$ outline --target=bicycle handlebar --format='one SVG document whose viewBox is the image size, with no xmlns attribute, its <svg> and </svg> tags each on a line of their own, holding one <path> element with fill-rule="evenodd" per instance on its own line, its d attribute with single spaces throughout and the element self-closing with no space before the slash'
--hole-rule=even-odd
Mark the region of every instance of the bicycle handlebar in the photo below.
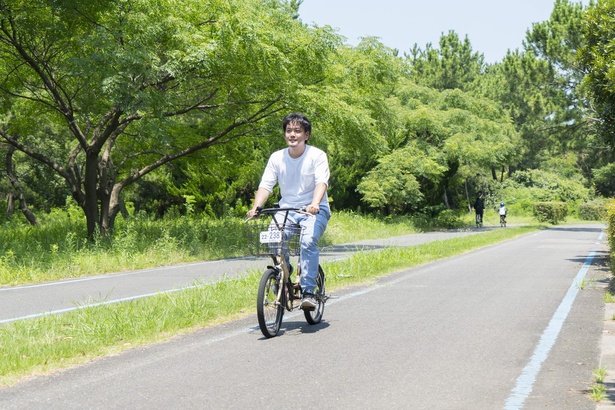
<svg viewBox="0 0 615 410">
<path fill-rule="evenodd" d="M 274 215 L 280 212 L 286 212 L 288 215 L 288 212 L 293 211 L 304 214 L 310 216 L 315 216 L 306 211 L 306 206 L 298 208 L 291 207 L 283 208 L 280 207 L 266 208 L 259 207 L 256 208 L 256 212 L 253 216 L 246 218 L 245 223 L 253 219 L 257 219 L 260 215 Z"/>
</svg>

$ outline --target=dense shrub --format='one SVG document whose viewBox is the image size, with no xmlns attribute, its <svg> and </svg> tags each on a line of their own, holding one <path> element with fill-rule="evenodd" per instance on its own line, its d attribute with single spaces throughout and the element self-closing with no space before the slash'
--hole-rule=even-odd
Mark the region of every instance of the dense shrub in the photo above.
<svg viewBox="0 0 615 410">
<path fill-rule="evenodd" d="M 539 202 L 565 202 L 569 206 L 568 213 L 576 213 L 577 203 L 587 202 L 591 196 L 591 191 L 584 186 L 580 177 L 573 176 L 568 179 L 563 175 L 552 172 L 540 170 L 516 171 L 504 182 L 492 183 L 488 186 L 489 193 L 486 203 L 488 208 L 497 209 L 500 202 L 505 202 L 510 213 L 516 215 L 532 215 L 534 211 L 534 203 Z"/>
<path fill-rule="evenodd" d="M 565 219 L 567 215 L 567 204 L 563 202 L 535 202 L 534 205 L 534 209 L 533 213 L 539 222 L 545 222 L 553 224 L 557 224 Z"/>
<path fill-rule="evenodd" d="M 596 189 L 601 195 L 608 196 L 615 196 L 615 163 L 611 163 L 599 169 L 593 169 L 594 178 L 594 182 Z"/>
<path fill-rule="evenodd" d="M 607 233 L 607 235 L 611 252 L 611 271 L 615 268 L 614 264 L 615 260 L 615 251 L 614 253 L 615 245 L 615 199 L 611 199 L 607 201 L 606 206 Z"/>
<path fill-rule="evenodd" d="M 581 178 L 567 178 L 552 172 L 535 169 L 534 170 L 520 171 L 515 172 L 510 178 L 522 187 L 528 188 L 535 201 L 543 202 L 558 201 L 566 202 L 588 200 L 590 192 L 583 184 Z"/>
<path fill-rule="evenodd" d="M 437 227 L 447 228 L 448 229 L 452 229 L 459 228 L 463 226 L 463 222 L 461 220 L 459 215 L 455 211 L 451 210 L 443 210 L 434 218 L 433 225 Z"/>
<path fill-rule="evenodd" d="M 580 204 L 578 208 L 578 215 L 580 219 L 590 221 L 595 221 L 604 220 L 606 217 L 606 199 L 595 199 L 595 200 L 588 202 Z"/>
</svg>

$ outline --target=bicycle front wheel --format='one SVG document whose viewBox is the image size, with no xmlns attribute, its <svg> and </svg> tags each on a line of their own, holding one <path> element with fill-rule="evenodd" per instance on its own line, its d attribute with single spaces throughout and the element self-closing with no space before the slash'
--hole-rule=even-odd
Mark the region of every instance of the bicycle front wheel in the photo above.
<svg viewBox="0 0 615 410">
<path fill-rule="evenodd" d="M 269 269 L 264 272 L 259 285 L 257 299 L 257 316 L 260 329 L 263 334 L 267 339 L 277 335 L 281 325 L 284 312 L 284 300 L 276 301 L 278 292 L 282 284 L 280 275 L 278 271 L 274 269 Z"/>
<path fill-rule="evenodd" d="M 320 265 L 318 267 L 317 285 L 315 291 L 315 297 L 317 304 L 316 308 L 313 310 L 304 310 L 304 314 L 307 322 L 311 325 L 317 324 L 321 322 L 323 316 L 326 298 L 325 287 L 325 282 L 326 280 L 324 271 Z"/>
</svg>

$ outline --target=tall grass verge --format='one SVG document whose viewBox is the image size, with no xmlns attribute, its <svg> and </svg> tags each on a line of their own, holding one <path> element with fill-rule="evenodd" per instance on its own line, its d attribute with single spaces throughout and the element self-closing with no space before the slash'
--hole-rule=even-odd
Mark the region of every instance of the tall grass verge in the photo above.
<svg viewBox="0 0 615 410">
<path fill-rule="evenodd" d="M 50 215 L 43 217 L 39 228 L 12 222 L 5 223 L 0 230 L 0 286 L 27 284 L 116 272 L 246 255 L 248 244 L 247 228 L 242 218 L 230 218 L 218 219 L 194 215 L 184 217 L 177 215 L 157 220 L 140 213 L 127 220 L 118 218 L 113 236 L 106 238 L 99 238 L 93 242 L 87 242 L 84 221 L 72 212 L 55 211 Z M 400 217 L 385 219 L 345 212 L 334 213 L 321 245 L 327 245 L 417 232 L 408 218 Z"/>
<path fill-rule="evenodd" d="M 24 376 L 70 366 L 140 345 L 165 340 L 174 335 L 254 312 L 257 286 L 262 272 L 253 271 L 240 278 L 209 284 L 197 284 L 193 287 L 186 289 L 128 302 L 84 308 L 63 314 L 16 322 L 0 327 L 0 384 L 11 385 Z M 409 247 L 359 253 L 346 260 L 324 264 L 329 292 L 351 284 L 364 283 L 384 274 L 477 249 L 483 246 L 509 239 L 534 231 L 539 227 L 520 227 L 494 230 L 483 234 L 445 240 Z"/>
</svg>

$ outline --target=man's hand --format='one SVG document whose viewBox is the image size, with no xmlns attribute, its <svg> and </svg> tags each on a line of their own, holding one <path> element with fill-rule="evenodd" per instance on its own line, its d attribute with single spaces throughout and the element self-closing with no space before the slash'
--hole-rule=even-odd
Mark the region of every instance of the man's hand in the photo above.
<svg viewBox="0 0 615 410">
<path fill-rule="evenodd" d="M 311 213 L 309 214 L 315 215 L 319 213 L 319 205 L 308 205 L 306 208 L 306 212 Z"/>
<path fill-rule="evenodd" d="M 254 208 L 250 210 L 246 213 L 247 218 L 252 219 L 258 218 L 257 210 L 258 209 Z"/>
</svg>

